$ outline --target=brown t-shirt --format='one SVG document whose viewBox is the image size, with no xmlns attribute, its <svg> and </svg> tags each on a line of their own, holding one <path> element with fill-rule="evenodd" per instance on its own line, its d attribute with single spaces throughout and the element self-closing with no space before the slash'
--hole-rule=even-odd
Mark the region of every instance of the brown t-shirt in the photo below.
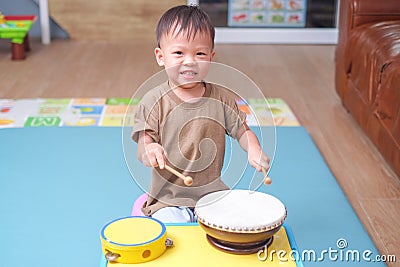
<svg viewBox="0 0 400 267">
<path fill-rule="evenodd" d="M 221 179 L 221 172 L 223 164 L 225 151 L 225 134 L 229 135 L 236 139 L 240 138 L 245 131 L 249 129 L 245 121 L 247 115 L 238 109 L 235 99 L 235 95 L 227 89 L 220 86 L 205 83 L 205 92 L 202 98 L 194 102 L 184 102 L 174 93 L 166 82 L 150 91 L 144 96 L 135 110 L 134 119 L 134 128 L 132 136 L 134 141 L 138 142 L 139 133 L 144 130 L 154 141 L 162 146 L 166 152 L 168 164 L 178 171 L 193 178 L 193 185 L 189 187 L 185 186 L 182 180 L 169 172 L 158 168 L 152 169 L 152 179 L 148 195 L 148 199 L 143 210 L 144 214 L 150 215 L 159 209 L 168 206 L 181 206 L 194 207 L 197 201 L 203 196 L 212 192 L 228 189 Z"/>
</svg>

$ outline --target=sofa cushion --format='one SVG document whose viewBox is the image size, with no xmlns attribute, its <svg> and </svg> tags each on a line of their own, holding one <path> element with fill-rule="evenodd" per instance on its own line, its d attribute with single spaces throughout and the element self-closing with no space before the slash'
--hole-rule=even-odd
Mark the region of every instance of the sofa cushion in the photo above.
<svg viewBox="0 0 400 267">
<path fill-rule="evenodd" d="M 400 61 L 400 21 L 384 21 L 386 22 L 369 23 L 355 28 L 351 31 L 345 52 L 345 67 L 348 78 L 354 85 L 357 89 L 360 96 L 364 102 L 372 105 L 376 104 L 376 96 L 378 92 L 378 88 L 382 78 L 382 74 L 385 68 L 394 62 Z"/>
</svg>

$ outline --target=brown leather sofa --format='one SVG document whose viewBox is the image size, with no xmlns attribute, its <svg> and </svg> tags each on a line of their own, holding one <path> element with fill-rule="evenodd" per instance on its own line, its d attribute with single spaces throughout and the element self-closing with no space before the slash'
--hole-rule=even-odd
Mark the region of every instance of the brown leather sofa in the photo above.
<svg viewBox="0 0 400 267">
<path fill-rule="evenodd" d="M 353 116 L 397 174 L 400 177 L 400 0 L 340 0 L 339 37 L 336 52 L 335 82 L 337 92 L 341 99 L 344 106 Z"/>
</svg>

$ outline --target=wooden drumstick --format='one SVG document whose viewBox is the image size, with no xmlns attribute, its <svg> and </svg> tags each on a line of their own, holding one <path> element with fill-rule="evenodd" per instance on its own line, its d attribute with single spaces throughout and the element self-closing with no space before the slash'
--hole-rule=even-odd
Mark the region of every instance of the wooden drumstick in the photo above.
<svg viewBox="0 0 400 267">
<path fill-rule="evenodd" d="M 174 169 L 169 166 L 165 164 L 165 169 L 175 175 L 183 180 L 185 185 L 187 186 L 191 186 L 193 183 L 193 178 L 189 176 L 186 176 L 180 173 Z"/>
<path fill-rule="evenodd" d="M 265 168 L 263 167 L 262 166 L 262 170 L 264 177 L 264 184 L 266 185 L 270 185 L 272 183 L 272 179 L 269 177 L 268 176 Z"/>
</svg>

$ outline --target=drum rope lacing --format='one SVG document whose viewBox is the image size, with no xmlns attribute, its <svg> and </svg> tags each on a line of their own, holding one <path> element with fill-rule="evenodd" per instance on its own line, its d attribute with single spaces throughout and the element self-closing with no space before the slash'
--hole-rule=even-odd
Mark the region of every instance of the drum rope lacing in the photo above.
<svg viewBox="0 0 400 267">
<path fill-rule="evenodd" d="M 205 219 L 201 218 L 197 212 L 195 212 L 196 215 L 199 221 L 205 225 L 210 227 L 216 229 L 229 232 L 238 233 L 256 233 L 268 231 L 276 228 L 282 225 L 286 218 L 287 214 L 286 207 L 285 209 L 285 213 L 281 220 L 275 223 L 268 225 L 266 225 L 254 227 L 227 226 L 217 225 L 214 223 L 210 222 Z"/>
<path fill-rule="evenodd" d="M 251 192 L 247 190 L 226 190 L 211 193 L 201 198 L 197 203 L 195 209 L 195 214 L 199 222 L 203 225 L 207 227 L 226 232 L 237 233 L 261 233 L 272 230 L 281 226 L 287 217 L 287 211 L 285 206 L 280 200 L 273 196 L 260 192 Z"/>
</svg>

